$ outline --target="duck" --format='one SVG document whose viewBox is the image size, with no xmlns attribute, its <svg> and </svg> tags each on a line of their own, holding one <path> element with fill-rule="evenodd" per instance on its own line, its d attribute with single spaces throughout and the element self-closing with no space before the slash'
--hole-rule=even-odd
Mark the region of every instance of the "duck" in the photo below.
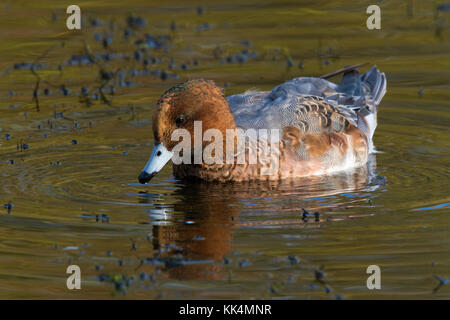
<svg viewBox="0 0 450 320">
<path fill-rule="evenodd" d="M 291 179 L 301 177 L 324 175 L 365 165 L 371 153 L 375 153 L 373 138 L 377 123 L 377 108 L 386 92 L 386 76 L 375 65 L 363 74 L 359 72 L 360 65 L 346 67 L 331 74 L 320 77 L 296 77 L 281 84 L 269 91 L 248 90 L 243 93 L 226 97 L 222 89 L 211 80 L 194 79 L 183 82 L 167 90 L 157 102 L 152 119 L 154 145 L 150 158 L 137 178 L 141 184 L 147 183 L 172 159 L 174 176 L 178 179 L 193 179 L 208 182 L 236 182 Z M 200 150 L 211 149 L 212 143 L 221 142 L 209 153 L 215 159 L 226 154 L 226 160 L 210 162 Z M 341 82 L 337 84 L 326 79 L 343 73 Z M 229 144 L 232 155 L 223 142 L 230 132 L 234 132 Z M 247 132 L 263 132 L 273 133 L 273 140 L 268 134 L 255 137 Z M 252 161 L 252 151 L 260 161 Z M 205 138 L 205 133 L 214 132 Z M 184 147 L 179 147 L 181 139 Z M 182 140 L 179 132 L 184 134 Z"/>
</svg>

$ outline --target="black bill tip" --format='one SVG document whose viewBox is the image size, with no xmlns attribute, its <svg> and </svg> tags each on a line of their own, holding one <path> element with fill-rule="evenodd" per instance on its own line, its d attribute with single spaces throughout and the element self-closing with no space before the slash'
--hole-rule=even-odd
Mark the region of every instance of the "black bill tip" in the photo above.
<svg viewBox="0 0 450 320">
<path fill-rule="evenodd" d="M 150 174 L 144 171 L 139 175 L 138 179 L 141 184 L 144 184 L 150 181 L 157 173 L 158 172 L 154 172 Z"/>
</svg>

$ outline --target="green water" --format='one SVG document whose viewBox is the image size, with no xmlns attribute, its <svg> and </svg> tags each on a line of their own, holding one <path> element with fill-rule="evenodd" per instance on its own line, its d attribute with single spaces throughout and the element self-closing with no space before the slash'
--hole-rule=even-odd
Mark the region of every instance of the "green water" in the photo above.
<svg viewBox="0 0 450 320">
<path fill-rule="evenodd" d="M 0 204 L 13 204 L 10 211 L 0 206 L 0 298 L 290 298 L 309 299 L 450 298 L 450 288 L 447 284 L 433 293 L 439 282 L 434 276 L 450 277 L 449 186 L 450 13 L 434 10 L 442 1 L 379 1 L 382 18 L 381 30 L 367 30 L 365 10 L 374 1 L 248 1 L 204 2 L 202 15 L 196 12 L 201 2 L 165 1 L 163 5 L 141 1 L 78 1 L 84 21 L 81 31 L 68 31 L 65 25 L 65 1 L 1 1 L 0 9 Z M 138 185 L 137 178 L 152 151 L 151 115 L 157 99 L 166 89 L 185 79 L 201 77 L 214 80 L 230 95 L 252 88 L 267 90 L 282 82 L 301 75 L 318 76 L 351 64 L 373 63 L 387 75 L 388 89 L 380 108 L 374 142 L 379 152 L 367 167 L 331 176 L 278 184 L 226 185 L 187 184 L 174 179 L 169 165 L 147 185 Z M 180 78 L 163 80 L 153 75 L 126 76 L 123 81 L 133 81 L 133 86 L 121 86 L 116 81 L 114 95 L 105 94 L 111 105 L 92 98 L 90 106 L 80 100 L 80 88 L 85 85 L 93 95 L 100 82 L 98 65 L 72 66 L 65 64 L 72 56 L 85 54 L 85 40 L 94 55 L 106 52 L 127 54 L 131 59 L 118 58 L 101 67 L 108 71 L 143 70 L 143 64 L 133 59 L 134 42 L 146 34 L 171 37 L 161 49 L 148 49 L 149 55 L 162 61 L 147 66 L 147 71 L 163 70 Z M 67 290 L 66 268 L 73 263 L 82 268 L 82 290 Z M 15 63 L 36 61 L 44 67 L 35 71 L 39 76 L 39 112 L 32 98 L 37 78 L 27 68 L 14 70 Z M 381 269 L 381 290 L 366 289 L 366 267 L 377 264 Z M 127 43 L 123 36 L 128 14 L 145 18 L 148 25 L 133 32 Z M 222 63 L 226 58 L 244 50 L 258 54 L 244 62 Z M 93 37 L 106 31 L 115 37 L 106 49 Z M 301 219 L 302 208 L 321 214 L 320 221 Z M 325 285 L 315 280 L 315 270 L 323 269 Z M 103 28 L 90 25 L 91 17 L 105 22 Z M 110 275 L 114 281 L 99 281 L 98 275 Z M 62 84 L 71 92 L 65 97 L 59 89 Z M 150 257 L 155 263 L 140 263 Z M 47 88 L 53 92 L 47 96 L 42 91 Z M 121 281 L 134 276 L 135 282 Z"/>
</svg>

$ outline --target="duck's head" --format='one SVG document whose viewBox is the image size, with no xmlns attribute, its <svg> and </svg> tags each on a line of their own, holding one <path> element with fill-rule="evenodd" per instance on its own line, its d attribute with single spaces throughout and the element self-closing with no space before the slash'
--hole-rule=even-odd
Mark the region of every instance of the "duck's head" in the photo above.
<svg viewBox="0 0 450 320">
<path fill-rule="evenodd" d="M 207 80 L 199 79 L 197 80 L 190 80 L 173 87 L 164 93 L 157 103 L 153 118 L 154 147 L 151 156 L 142 172 L 138 177 L 140 183 L 146 183 L 162 169 L 166 163 L 170 161 L 175 154 L 171 151 L 180 141 L 172 139 L 172 135 L 176 129 L 185 129 L 190 133 L 192 149 L 194 146 L 194 121 L 201 121 L 202 136 L 203 138 L 203 132 L 209 129 L 219 129 L 224 136 L 226 129 L 232 129 L 236 127 L 232 113 L 221 89 L 215 85 L 213 81 Z M 203 144 L 203 139 L 200 138 Z"/>
</svg>

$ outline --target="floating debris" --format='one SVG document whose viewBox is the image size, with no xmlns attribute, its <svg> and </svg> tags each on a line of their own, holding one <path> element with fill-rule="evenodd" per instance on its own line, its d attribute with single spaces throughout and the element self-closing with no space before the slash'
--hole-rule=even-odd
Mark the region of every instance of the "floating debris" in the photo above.
<svg viewBox="0 0 450 320">
<path fill-rule="evenodd" d="M 103 37 L 102 42 L 103 46 L 105 49 L 108 48 L 109 45 L 112 44 L 113 40 L 113 36 L 108 34 L 109 35 L 105 34 Z"/>
<path fill-rule="evenodd" d="M 134 59 L 137 61 L 138 61 L 142 60 L 143 56 L 143 54 L 141 50 L 136 50 L 133 55 Z"/>
<path fill-rule="evenodd" d="M 204 31 L 211 30 L 212 28 L 212 26 L 208 23 L 204 23 L 196 27 L 196 30 L 199 31 Z"/>
<path fill-rule="evenodd" d="M 81 90 L 81 94 L 84 95 L 88 95 L 89 93 L 89 89 L 84 87 L 82 87 Z"/>
<path fill-rule="evenodd" d="M 96 218 L 96 222 L 108 223 L 110 222 L 110 219 L 108 215 L 106 214 L 99 214 L 95 216 Z"/>
<path fill-rule="evenodd" d="M 241 268 L 250 266 L 252 264 L 246 259 L 241 259 L 243 260 L 239 261 L 239 267 L 241 267 Z"/>
<path fill-rule="evenodd" d="M 287 67 L 288 69 L 293 67 L 294 65 L 294 63 L 292 59 L 290 57 L 287 61 Z"/>
<path fill-rule="evenodd" d="M 311 284 L 307 287 L 311 290 L 313 290 L 313 291 L 318 289 L 318 286 L 315 284 Z"/>
<path fill-rule="evenodd" d="M 97 18 L 92 18 L 94 19 L 90 19 L 90 22 L 91 26 L 96 27 L 104 27 L 104 22 Z"/>
<path fill-rule="evenodd" d="M 65 85 L 62 85 L 60 89 L 60 91 L 64 94 L 62 95 L 66 96 L 70 94 L 70 90 L 65 87 Z"/>
<path fill-rule="evenodd" d="M 97 276 L 97 279 L 101 282 L 107 281 L 111 278 L 110 277 L 109 275 L 101 274 Z"/>
<path fill-rule="evenodd" d="M 187 265 L 198 264 L 212 263 L 215 261 L 211 260 L 192 260 L 180 258 L 172 257 L 157 257 L 155 258 L 147 258 L 143 260 L 141 260 L 141 265 L 145 264 L 158 265 L 163 265 L 168 269 Z"/>
<path fill-rule="evenodd" d="M 438 5 L 436 9 L 438 11 L 446 12 L 450 12 L 450 4 L 440 4 L 442 5 Z"/>
<path fill-rule="evenodd" d="M 85 214 L 84 213 L 80 215 L 81 218 L 86 219 L 93 219 L 97 217 L 93 215 Z"/>
<path fill-rule="evenodd" d="M 133 30 L 129 29 L 130 28 L 125 28 L 123 34 L 124 41 L 126 41 L 127 42 L 131 36 L 135 35 L 134 34 Z"/>
<path fill-rule="evenodd" d="M 129 276 L 125 274 L 120 275 L 116 274 L 107 275 L 105 274 L 101 274 L 96 278 L 101 282 L 109 282 L 113 284 L 115 290 L 122 293 L 122 294 L 126 294 L 128 288 L 135 280 L 134 276 Z"/>
<path fill-rule="evenodd" d="M 300 260 L 298 257 L 294 256 L 288 256 L 288 259 L 291 264 L 297 264 L 301 261 Z"/>
<path fill-rule="evenodd" d="M 14 64 L 13 68 L 16 70 L 27 69 L 31 69 L 32 65 L 35 70 L 39 70 L 44 68 L 45 67 L 39 64 L 36 64 L 23 62 L 22 63 L 18 63 Z"/>
<path fill-rule="evenodd" d="M 437 21 L 435 29 L 435 36 L 440 37 L 442 37 L 442 34 L 444 30 L 446 22 L 446 19 L 442 18 Z"/>
<path fill-rule="evenodd" d="M 145 272 L 141 272 L 139 276 L 139 279 L 142 281 L 144 281 L 148 279 L 147 274 Z"/>
<path fill-rule="evenodd" d="M 315 268 L 314 274 L 315 280 L 325 286 L 326 286 L 326 284 L 324 280 L 323 280 L 326 275 L 322 268 L 317 268 L 316 270 Z"/>
<path fill-rule="evenodd" d="M 77 246 L 68 246 L 62 249 L 64 251 L 70 251 L 79 250 L 79 247 Z"/>
<path fill-rule="evenodd" d="M 89 65 L 94 61 L 91 61 L 91 57 L 87 55 L 72 55 L 72 56 L 65 64 L 70 65 L 68 66 L 85 65 Z M 59 66 L 60 71 L 62 70 L 62 66 Z"/>
<path fill-rule="evenodd" d="M 240 52 L 236 53 L 221 60 L 221 64 L 230 63 L 236 63 L 242 64 L 252 59 L 254 59 L 258 57 L 258 53 L 255 51 L 250 52 L 246 49 Z"/>
<path fill-rule="evenodd" d="M 318 222 L 320 221 L 321 214 L 318 212 L 314 212 L 315 221 Z"/>
<path fill-rule="evenodd" d="M 314 215 L 308 212 L 308 211 L 303 208 L 302 209 L 302 218 L 303 220 L 307 220 L 307 217 L 311 217 Z"/>
<path fill-rule="evenodd" d="M 127 19 L 126 21 L 129 27 L 135 29 L 142 28 L 146 26 L 147 24 L 147 20 L 141 17 L 130 15 Z"/>
<path fill-rule="evenodd" d="M 450 279 L 448 279 L 442 278 L 442 277 L 438 275 L 434 275 L 434 276 L 439 282 L 438 286 L 433 290 L 433 293 L 436 293 L 442 286 L 450 284 Z"/>
<path fill-rule="evenodd" d="M 7 214 L 10 214 L 13 207 L 13 205 L 11 201 L 7 202 L 9 203 L 3 205 L 3 207 L 7 210 Z"/>
<path fill-rule="evenodd" d="M 94 40 L 98 42 L 101 42 L 103 39 L 103 35 L 99 33 L 95 33 L 94 36 Z"/>
<path fill-rule="evenodd" d="M 23 142 L 23 139 L 21 139 L 20 142 L 17 143 L 17 150 L 25 150 L 29 149 L 30 145 Z"/>
</svg>

